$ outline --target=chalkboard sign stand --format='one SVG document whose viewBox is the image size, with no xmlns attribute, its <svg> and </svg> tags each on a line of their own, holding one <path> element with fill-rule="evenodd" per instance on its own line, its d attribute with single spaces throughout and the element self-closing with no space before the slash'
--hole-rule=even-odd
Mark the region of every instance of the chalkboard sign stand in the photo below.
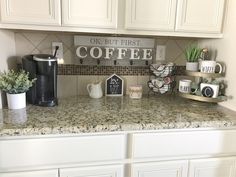
<svg viewBox="0 0 236 177">
<path fill-rule="evenodd" d="M 105 92 L 106 96 L 123 96 L 124 80 L 119 76 L 115 74 L 112 75 L 106 79 L 105 86 Z"/>
</svg>

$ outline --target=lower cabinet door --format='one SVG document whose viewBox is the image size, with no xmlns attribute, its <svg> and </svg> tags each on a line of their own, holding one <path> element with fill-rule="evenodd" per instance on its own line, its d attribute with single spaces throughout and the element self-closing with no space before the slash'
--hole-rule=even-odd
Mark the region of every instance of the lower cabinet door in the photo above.
<svg viewBox="0 0 236 177">
<path fill-rule="evenodd" d="M 187 177 L 188 173 L 188 161 L 165 161 L 167 162 L 163 162 L 145 163 L 138 163 L 133 165 L 131 175 L 132 173 L 132 177 Z"/>
<path fill-rule="evenodd" d="M 235 177 L 236 173 L 235 172 L 235 158 L 213 158 L 211 159 L 206 159 L 190 160 L 189 175 L 189 177 Z"/>
<path fill-rule="evenodd" d="M 70 168 L 60 169 L 60 177 L 124 177 L 124 172 L 123 167 L 124 169 L 123 165 L 116 165 L 112 166 L 104 166 L 88 167 L 74 168 Z"/>
<path fill-rule="evenodd" d="M 5 173 L 1 173 L 0 171 L 0 177 L 58 177 L 58 170 L 56 169 L 55 170 L 51 170 L 39 171 L 35 171 L 23 172 Z"/>
</svg>

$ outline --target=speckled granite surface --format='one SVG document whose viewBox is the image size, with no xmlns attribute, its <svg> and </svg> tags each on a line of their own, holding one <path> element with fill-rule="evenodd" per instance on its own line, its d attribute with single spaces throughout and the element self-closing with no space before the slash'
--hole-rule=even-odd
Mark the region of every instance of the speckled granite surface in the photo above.
<svg viewBox="0 0 236 177">
<path fill-rule="evenodd" d="M 211 104 L 197 102 L 188 100 L 173 96 L 154 96 L 150 97 L 145 97 L 140 100 L 133 100 L 126 97 L 116 97 L 97 99 L 93 99 L 86 97 L 71 98 L 60 100 L 59 106 L 52 108 L 46 108 L 30 105 L 25 109 L 13 111 L 6 109 L 0 110 L 0 136 L 38 135 L 51 134 L 83 133 L 98 132 L 103 132 L 133 130 L 146 130 L 190 128 L 203 128 L 208 127 L 213 128 L 232 127 L 236 125 L 236 113 L 227 110 L 219 106 Z"/>
</svg>

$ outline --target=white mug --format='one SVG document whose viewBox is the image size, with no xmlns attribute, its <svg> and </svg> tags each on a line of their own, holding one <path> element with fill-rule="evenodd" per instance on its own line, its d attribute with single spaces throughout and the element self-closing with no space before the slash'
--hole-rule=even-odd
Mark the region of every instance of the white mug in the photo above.
<svg viewBox="0 0 236 177">
<path fill-rule="evenodd" d="M 216 66 L 219 66 L 220 70 L 219 69 L 219 73 L 222 73 L 223 69 L 222 65 L 219 63 L 215 61 L 209 60 L 205 60 L 201 61 L 201 72 L 206 73 L 215 73 Z"/>
<path fill-rule="evenodd" d="M 191 91 L 191 85 L 192 81 L 191 80 L 183 79 L 179 81 L 179 92 L 184 93 L 190 93 Z"/>
</svg>

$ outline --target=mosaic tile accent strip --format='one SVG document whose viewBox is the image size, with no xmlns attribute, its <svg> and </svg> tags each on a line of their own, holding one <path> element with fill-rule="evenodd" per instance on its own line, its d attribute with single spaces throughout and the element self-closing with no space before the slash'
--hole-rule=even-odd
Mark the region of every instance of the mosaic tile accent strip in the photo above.
<svg viewBox="0 0 236 177">
<path fill-rule="evenodd" d="M 59 65 L 58 70 L 58 75 L 110 75 L 115 73 L 119 75 L 128 75 L 132 76 L 133 75 L 148 75 L 150 74 L 149 67 L 134 67 L 116 66 L 90 66 L 72 65 Z"/>
<path fill-rule="evenodd" d="M 135 67 L 115 66 L 87 66 L 75 65 L 66 64 L 62 65 L 59 65 L 58 68 L 58 75 L 110 75 L 115 73 L 119 75 L 132 76 L 139 76 L 137 75 L 143 76 L 147 76 L 151 74 L 148 66 Z M 176 75 L 183 75 L 185 70 L 185 66 L 177 66 L 176 73 Z M 22 64 L 18 64 L 18 68 L 22 68 Z"/>
<path fill-rule="evenodd" d="M 150 71 L 148 66 L 142 67 L 133 67 L 115 66 L 116 67 L 110 66 L 89 66 L 71 65 L 59 65 L 58 70 L 58 75 L 110 75 L 114 73 L 115 73 L 119 75 L 128 75 L 132 76 L 141 75 L 141 76 L 150 75 Z M 185 69 L 185 66 L 177 66 L 177 75 L 182 75 Z"/>
</svg>

